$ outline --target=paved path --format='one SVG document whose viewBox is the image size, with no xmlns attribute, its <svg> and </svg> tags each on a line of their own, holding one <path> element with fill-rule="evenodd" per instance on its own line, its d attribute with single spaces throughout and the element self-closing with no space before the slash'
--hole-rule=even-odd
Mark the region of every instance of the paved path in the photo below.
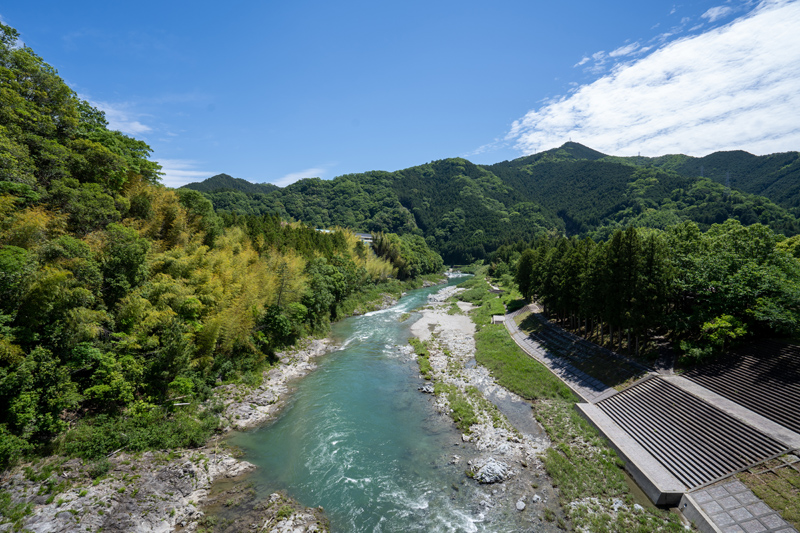
<svg viewBox="0 0 800 533">
<path fill-rule="evenodd" d="M 515 320 L 516 316 L 527 311 L 536 312 L 532 304 L 505 316 L 504 323 L 514 341 L 528 354 L 546 366 L 581 398 L 591 404 L 615 394 L 617 391 L 573 366 L 557 353 L 549 350 L 520 330 Z"/>
<path fill-rule="evenodd" d="M 796 529 L 782 519 L 780 515 L 755 496 L 744 484 L 737 480 L 730 479 L 689 494 L 721 533 L 758 533 L 762 532 L 779 533 L 798 533 Z"/>
</svg>

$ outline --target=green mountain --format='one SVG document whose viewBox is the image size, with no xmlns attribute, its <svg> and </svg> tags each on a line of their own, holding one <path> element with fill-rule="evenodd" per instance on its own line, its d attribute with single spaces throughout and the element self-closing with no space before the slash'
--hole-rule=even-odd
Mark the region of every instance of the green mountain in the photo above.
<svg viewBox="0 0 800 533">
<path fill-rule="evenodd" d="M 765 176 L 777 176 L 779 163 L 788 161 L 784 154 L 757 157 L 744 153 L 720 153 L 701 158 L 666 156 L 659 158 L 626 158 L 610 156 L 571 141 L 556 149 L 492 165 L 477 165 L 459 158 L 441 160 L 393 172 L 376 171 L 341 176 L 332 180 L 308 179 L 264 193 L 253 193 L 248 187 L 215 187 L 233 181 L 214 178 L 191 187 L 205 192 L 217 210 L 243 214 L 273 214 L 319 227 L 344 226 L 361 231 L 421 234 L 450 263 L 462 263 L 485 257 L 503 244 L 530 239 L 547 231 L 605 239 L 617 228 L 628 226 L 664 228 L 686 220 L 694 221 L 703 230 L 732 217 L 744 224 L 762 223 L 787 236 L 800 233 L 800 223 L 790 211 L 767 198 L 693 173 L 697 161 L 704 160 L 717 177 L 722 166 L 744 165 L 737 175 L 751 171 L 751 181 L 769 182 Z M 794 158 L 781 168 L 788 178 L 794 178 Z M 791 187 L 785 186 L 781 189 L 789 206 L 800 194 L 790 195 Z M 765 190 L 778 190 L 778 182 L 773 179 Z"/>
<path fill-rule="evenodd" d="M 775 204 L 767 198 L 719 183 L 711 179 L 692 175 L 688 156 L 667 156 L 660 158 L 625 158 L 606 156 L 571 142 L 561 148 L 485 167 L 526 198 L 557 214 L 563 221 L 569 235 L 589 235 L 604 238 L 615 228 L 629 225 L 664 228 L 684 220 L 692 220 L 702 228 L 733 218 L 747 225 L 760 222 L 785 235 L 796 235 L 800 230 L 796 217 L 786 209 Z"/>
<path fill-rule="evenodd" d="M 684 176 L 693 177 L 701 176 L 734 189 L 766 197 L 778 205 L 790 210 L 796 216 L 800 215 L 800 152 L 788 152 L 757 156 L 744 151 L 721 151 L 702 157 L 694 157 L 682 155 L 670 155 L 653 158 L 617 158 L 627 163 L 639 166 L 672 170 Z"/>
<path fill-rule="evenodd" d="M 181 188 L 192 189 L 201 192 L 209 192 L 221 190 L 228 190 L 242 192 L 248 194 L 261 194 L 270 193 L 279 187 L 269 183 L 255 184 L 239 178 L 234 178 L 229 175 L 223 173 L 214 176 L 203 181 L 190 183 Z"/>
</svg>

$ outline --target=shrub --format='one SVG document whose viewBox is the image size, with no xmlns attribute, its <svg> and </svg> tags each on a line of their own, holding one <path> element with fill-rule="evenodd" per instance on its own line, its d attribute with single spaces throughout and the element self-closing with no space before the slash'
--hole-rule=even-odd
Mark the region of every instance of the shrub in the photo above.
<svg viewBox="0 0 800 533">
<path fill-rule="evenodd" d="M 196 416 L 181 411 L 171 414 L 161 409 L 154 409 L 138 415 L 114 417 L 100 415 L 82 420 L 77 427 L 65 435 L 61 445 L 64 454 L 89 459 L 101 457 L 121 448 L 132 451 L 196 447 L 203 445 L 218 426 L 218 418 L 212 413 L 205 411 Z"/>
</svg>

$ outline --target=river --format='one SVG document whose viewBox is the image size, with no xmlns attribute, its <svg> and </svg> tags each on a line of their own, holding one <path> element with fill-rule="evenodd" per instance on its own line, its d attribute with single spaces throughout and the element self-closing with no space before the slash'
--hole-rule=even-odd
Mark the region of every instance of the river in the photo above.
<svg viewBox="0 0 800 533">
<path fill-rule="evenodd" d="M 255 430 L 236 434 L 229 441 L 246 452 L 244 458 L 259 467 L 251 477 L 262 497 L 281 489 L 307 506 L 324 506 L 334 532 L 383 532 L 516 531 L 518 524 L 500 524 L 495 517 L 486 517 L 479 502 L 485 489 L 464 476 L 465 463 L 449 464 L 453 454 L 470 454 L 453 425 L 433 408 L 431 397 L 416 390 L 422 383 L 414 357 L 405 349 L 415 317 L 414 309 L 426 304 L 427 296 L 443 288 L 439 286 L 412 291 L 391 308 L 340 321 L 333 326 L 332 336 L 342 348 L 319 359 L 317 371 L 299 381 L 284 411 L 275 422 Z M 407 312 L 412 317 L 400 321 Z M 448 284 L 461 282 L 457 277 Z"/>
</svg>

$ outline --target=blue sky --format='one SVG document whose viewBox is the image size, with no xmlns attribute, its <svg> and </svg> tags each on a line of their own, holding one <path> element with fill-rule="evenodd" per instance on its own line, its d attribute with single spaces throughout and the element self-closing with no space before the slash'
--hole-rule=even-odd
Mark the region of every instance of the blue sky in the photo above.
<svg viewBox="0 0 800 533">
<path fill-rule="evenodd" d="M 742 149 L 759 154 L 800 149 L 800 0 L 605 1 L 551 1 L 259 2 L 63 2 L 47 1 L 0 4 L 0 20 L 21 32 L 21 40 L 51 64 L 79 95 L 105 111 L 112 127 L 148 142 L 165 171 L 164 184 L 177 186 L 222 172 L 251 181 L 284 185 L 303 177 L 325 177 L 371 170 L 394 170 L 458 155 L 477 163 L 492 163 L 555 147 L 570 139 L 614 155 L 684 153 L 700 156 L 720 149 Z"/>
</svg>

